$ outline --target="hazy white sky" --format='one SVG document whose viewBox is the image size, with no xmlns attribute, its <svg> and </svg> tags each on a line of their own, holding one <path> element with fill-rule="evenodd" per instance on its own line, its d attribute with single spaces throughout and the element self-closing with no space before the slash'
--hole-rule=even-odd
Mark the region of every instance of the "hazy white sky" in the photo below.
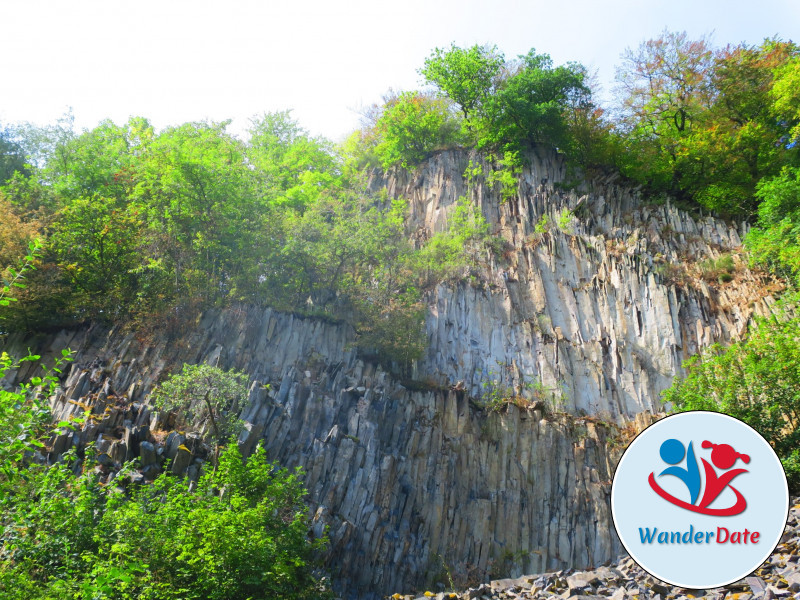
<svg viewBox="0 0 800 600">
<path fill-rule="evenodd" d="M 715 44 L 746 42 L 754 44 L 771 35 L 800 42 L 800 0 L 452 0 L 338 1 L 302 0 L 278 2 L 271 0 L 138 0 L 134 3 L 110 0 L 0 0 L 0 121 L 52 122 L 72 106 L 79 126 L 89 128 L 105 117 L 123 123 L 132 115 L 148 117 L 158 127 L 206 118 L 214 120 L 234 119 L 234 131 L 245 127 L 250 116 L 270 110 L 293 109 L 293 114 L 309 131 L 338 139 L 358 125 L 357 108 L 378 101 L 387 88 L 408 89 L 419 87 L 418 69 L 434 47 L 495 43 L 509 58 L 532 49 L 549 53 L 557 64 L 575 59 L 598 71 L 601 80 L 609 85 L 621 52 L 659 34 L 665 27 L 697 37 L 712 33 Z"/>
</svg>

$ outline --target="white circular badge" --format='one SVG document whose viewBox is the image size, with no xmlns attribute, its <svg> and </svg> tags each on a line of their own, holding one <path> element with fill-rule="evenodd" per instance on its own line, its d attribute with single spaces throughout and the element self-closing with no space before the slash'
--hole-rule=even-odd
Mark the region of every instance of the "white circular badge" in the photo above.
<svg viewBox="0 0 800 600">
<path fill-rule="evenodd" d="M 641 567 L 662 581 L 685 588 L 705 589 L 723 586 L 747 576 L 765 561 L 780 541 L 788 517 L 789 501 L 788 487 L 781 462 L 763 437 L 743 422 L 724 414 L 704 411 L 691 411 L 670 416 L 658 421 L 639 434 L 625 451 L 616 469 L 612 486 L 611 505 L 616 530 L 626 550 Z"/>
</svg>

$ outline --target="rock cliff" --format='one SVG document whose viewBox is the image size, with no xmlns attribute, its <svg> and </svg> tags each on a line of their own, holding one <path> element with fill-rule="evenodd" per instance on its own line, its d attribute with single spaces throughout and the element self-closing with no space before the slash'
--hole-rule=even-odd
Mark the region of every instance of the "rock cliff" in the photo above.
<svg viewBox="0 0 800 600">
<path fill-rule="evenodd" d="M 489 258 L 485 286 L 440 286 L 432 300 L 428 321 L 429 348 L 417 376 L 448 384 L 464 379 L 470 392 L 479 396 L 484 380 L 495 378 L 508 387 L 524 390 L 526 383 L 539 382 L 562 393 L 563 408 L 621 422 L 644 410 L 658 410 L 660 391 L 668 387 L 684 360 L 710 344 L 740 338 L 752 314 L 769 314 L 772 299 L 768 293 L 780 285 L 757 273 L 751 272 L 738 254 L 744 228 L 707 216 L 693 216 L 668 202 L 642 198 L 638 192 L 613 183 L 613 177 L 579 186 L 580 191 L 560 192 L 568 174 L 562 157 L 551 153 L 533 154 L 512 198 L 503 201 L 500 192 L 482 181 L 470 187 L 462 175 L 471 160 L 490 169 L 478 156 L 455 152 L 440 153 L 415 172 L 393 172 L 373 179 L 372 187 L 409 200 L 413 225 L 429 232 L 444 228 L 459 196 L 467 196 L 479 206 L 496 234 L 507 240 L 503 259 Z M 730 282 L 720 283 L 703 261 L 730 254 L 735 266 Z M 551 226 L 542 227 L 545 215 Z"/>
<path fill-rule="evenodd" d="M 452 578 L 463 584 L 488 577 L 596 566 L 622 552 L 612 527 L 609 505 L 610 482 L 621 445 L 620 427 L 644 411 L 658 409 L 658 393 L 669 384 L 685 358 L 710 343 L 734 339 L 742 333 L 751 314 L 770 311 L 769 282 L 735 258 L 736 269 L 729 284 L 702 280 L 699 261 L 727 252 L 737 253 L 742 230 L 709 217 L 695 218 L 668 204 L 644 203 L 637 193 L 606 181 L 579 192 L 563 192 L 554 187 L 565 179 L 565 166 L 557 155 L 535 156 L 520 177 L 516 195 L 508 201 L 483 181 L 467 188 L 462 175 L 471 156 L 448 151 L 434 157 L 414 173 L 390 173 L 374 177 L 369 185 L 410 201 L 410 226 L 422 237 L 445 226 L 459 195 L 470 195 L 506 246 L 503 258 L 489 257 L 478 281 L 441 285 L 429 296 L 428 350 L 415 367 L 414 382 L 400 382 L 380 365 L 361 359 L 353 348 L 354 334 L 349 326 L 244 306 L 206 313 L 183 335 L 128 333 L 96 326 L 36 340 L 8 340 L 6 347 L 17 354 L 35 342 L 45 355 L 69 346 L 78 353 L 53 404 L 58 421 L 89 408 L 94 417 L 81 433 L 64 432 L 53 440 L 54 455 L 73 444 L 97 441 L 99 451 L 117 463 L 139 455 L 142 443 L 163 441 L 165 418 L 150 411 L 147 396 L 159 379 L 185 362 L 207 362 L 248 372 L 254 381 L 242 418 L 248 423 L 239 443 L 247 451 L 262 439 L 272 461 L 304 468 L 316 533 L 327 528 L 331 543 L 326 560 L 338 589 L 344 596 L 369 598 Z M 489 384 L 525 392 L 533 382 L 555 391 L 551 405 L 490 411 L 475 402 Z M 174 457 L 175 435 L 159 448 L 158 462 Z M 180 469 L 195 473 L 203 458 L 187 456 Z M 535 228 L 545 214 L 561 227 Z M 17 374 L 18 379 L 30 375 L 30 365 Z"/>
</svg>

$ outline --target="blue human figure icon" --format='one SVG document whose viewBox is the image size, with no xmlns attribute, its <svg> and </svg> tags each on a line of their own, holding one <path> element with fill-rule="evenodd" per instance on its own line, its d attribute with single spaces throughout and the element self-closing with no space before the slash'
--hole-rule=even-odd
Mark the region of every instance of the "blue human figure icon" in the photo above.
<svg viewBox="0 0 800 600">
<path fill-rule="evenodd" d="M 700 472 L 691 441 L 687 451 L 684 447 L 683 443 L 678 440 L 673 438 L 663 442 L 660 448 L 660 457 L 668 464 L 673 465 L 662 471 L 659 476 L 668 475 L 676 476 L 684 482 L 688 489 L 690 494 L 690 503 L 694 505 L 700 493 L 701 483 Z M 684 454 L 686 457 L 686 468 L 676 466 L 684 459 Z"/>
</svg>

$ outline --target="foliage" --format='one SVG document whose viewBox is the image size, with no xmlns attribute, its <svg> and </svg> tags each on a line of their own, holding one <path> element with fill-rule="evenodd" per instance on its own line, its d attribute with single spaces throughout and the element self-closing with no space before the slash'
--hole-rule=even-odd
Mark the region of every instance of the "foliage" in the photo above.
<svg viewBox="0 0 800 600">
<path fill-rule="evenodd" d="M 782 140 L 784 143 L 796 145 L 800 139 L 800 56 L 795 56 L 775 68 L 773 86 L 769 93 L 773 100 L 772 111 L 779 118 L 783 120 L 785 126 L 791 127 L 786 138 Z"/>
<path fill-rule="evenodd" d="M 478 147 L 501 148 L 505 151 L 523 151 L 535 144 L 543 144 L 566 150 L 570 145 L 567 115 L 569 108 L 589 103 L 589 91 L 584 82 L 586 69 L 575 63 L 555 67 L 548 54 L 537 54 L 532 48 L 528 54 L 519 57 L 517 61 L 507 64 L 509 75 L 502 80 L 496 92 L 487 103 L 482 122 Z"/>
<path fill-rule="evenodd" d="M 721 255 L 715 259 L 710 258 L 700 262 L 699 267 L 703 278 L 708 281 L 717 281 L 720 283 L 726 283 L 732 280 L 732 275 L 736 269 L 735 263 L 731 254 L 727 253 Z"/>
<path fill-rule="evenodd" d="M 446 230 L 434 233 L 415 258 L 414 270 L 420 273 L 426 286 L 451 278 L 460 278 L 466 269 L 476 264 L 485 248 L 492 245 L 488 224 L 483 215 L 474 204 L 463 196 L 458 198 L 450 219 L 449 226 Z"/>
<path fill-rule="evenodd" d="M 793 489 L 800 487 L 800 471 L 797 467 L 796 452 L 800 442 L 800 328 L 800 319 L 785 317 L 781 320 L 761 321 L 745 342 L 735 343 L 726 348 L 714 346 L 683 364 L 687 371 L 686 377 L 677 379 L 663 395 L 663 401 L 672 403 L 677 410 L 707 410 L 729 414 L 749 424 L 766 438 L 782 460 Z"/>
<path fill-rule="evenodd" d="M 372 302 L 364 302 L 359 306 L 362 322 L 358 346 L 374 353 L 380 358 L 395 364 L 401 375 L 407 375 L 412 362 L 422 357 L 426 346 L 425 318 L 426 308 L 418 298 L 417 289 L 411 289 L 405 294 L 387 299 L 384 305 Z"/>
<path fill-rule="evenodd" d="M 8 235 L 10 243 L 4 244 L 3 250 L 9 253 L 11 257 L 5 257 L 5 261 L 11 262 L 8 258 L 17 259 L 17 265 L 3 264 L 4 268 L 0 273 L 0 307 L 8 307 L 10 303 L 17 301 L 16 295 L 19 290 L 24 289 L 25 285 L 22 281 L 33 267 L 33 262 L 41 255 L 42 243 L 37 237 L 28 242 L 27 253 L 23 256 L 17 256 L 23 252 L 19 247 L 19 240 L 14 240 L 12 235 Z M 16 247 L 14 247 L 14 241 L 17 241 Z M 8 233 L 3 231 L 4 237 Z"/>
<path fill-rule="evenodd" d="M 759 205 L 757 227 L 752 229 L 746 238 L 746 242 L 754 260 L 765 265 L 779 275 L 791 279 L 796 283 L 800 282 L 800 168 L 785 168 L 779 176 L 760 181 L 756 194 L 761 201 Z"/>
<path fill-rule="evenodd" d="M 238 417 L 248 393 L 248 376 L 244 373 L 233 370 L 226 371 L 214 366 L 203 364 L 196 365 L 184 364 L 180 374 L 173 374 L 157 386 L 152 396 L 153 405 L 162 410 L 178 412 L 187 425 L 201 424 L 210 432 L 217 446 L 226 442 L 231 436 L 237 434 L 241 424 Z"/>
<path fill-rule="evenodd" d="M 17 172 L 25 174 L 28 170 L 26 166 L 27 162 L 24 150 L 20 144 L 15 133 L 11 127 L 0 125 L 0 185 L 2 185 L 11 178 Z"/>
<path fill-rule="evenodd" d="M 523 409 L 538 408 L 547 411 L 556 412 L 563 408 L 565 398 L 562 390 L 547 387 L 541 380 L 535 378 L 531 381 L 524 382 L 516 386 L 511 386 L 503 384 L 493 371 L 489 371 L 491 379 L 482 383 L 483 391 L 481 398 L 481 405 L 487 412 L 500 412 L 508 406 L 513 405 Z"/>
<path fill-rule="evenodd" d="M 138 243 L 144 223 L 137 213 L 126 206 L 124 201 L 113 197 L 94 196 L 90 198 L 78 197 L 60 211 L 51 232 L 50 243 L 52 256 L 75 289 L 76 295 L 82 296 L 81 303 L 92 307 L 107 318 L 124 316 L 129 306 L 135 301 L 138 281 L 136 271 L 139 261 Z"/>
<path fill-rule="evenodd" d="M 408 92 L 400 94 L 385 104 L 381 115 L 376 124 L 376 135 L 379 140 L 375 146 L 374 151 L 384 169 L 388 169 L 391 165 L 399 164 L 404 168 L 419 164 L 435 150 L 458 144 L 461 138 L 461 123 L 452 113 L 446 100 L 425 95 L 418 92 Z"/>
<path fill-rule="evenodd" d="M 784 87 L 773 92 L 773 86 L 784 76 L 791 78 L 789 66 L 799 50 L 792 42 L 766 40 L 759 46 L 737 45 L 714 50 L 706 40 L 690 40 L 685 33 L 664 32 L 661 37 L 643 43 L 637 51 L 628 50 L 618 71 L 619 119 L 617 130 L 622 151 L 615 154 L 615 159 L 624 173 L 646 184 L 655 192 L 665 192 L 727 215 L 748 216 L 754 211 L 753 193 L 760 178 L 777 175 L 781 168 L 797 159 L 797 151 L 789 141 L 792 121 L 782 101 L 789 97 Z M 785 115 L 785 120 L 776 117 L 776 113 Z"/>
<path fill-rule="evenodd" d="M 535 144 L 544 144 L 567 150 L 575 146 L 571 141 L 569 112 L 585 127 L 588 121 L 579 119 L 576 112 L 591 113 L 590 90 L 585 84 L 585 68 L 575 63 L 554 67 L 548 54 L 538 54 L 532 49 L 514 61 L 506 61 L 496 48 L 476 46 L 466 49 L 452 45 L 449 50 L 437 48 L 426 61 L 420 73 L 444 95 L 461 108 L 474 144 L 479 148 L 503 153 L 505 161 L 515 156 L 518 165 L 521 154 Z"/>
<path fill-rule="evenodd" d="M 425 61 L 424 66 L 420 71 L 427 81 L 432 84 L 459 106 L 468 125 L 471 129 L 474 118 L 480 116 L 486 102 L 492 95 L 504 66 L 504 58 L 495 46 L 481 46 L 477 45 L 464 49 L 452 44 L 450 49 L 436 48 Z"/>
<path fill-rule="evenodd" d="M 0 499 L 3 509 L 0 554 L 0 592 L 11 600 L 32 600 L 62 598 L 121 600 L 216 599 L 220 600 L 297 599 L 330 597 L 312 574 L 314 554 L 325 540 L 308 541 L 307 532 L 307 510 L 302 503 L 304 491 L 298 470 L 292 473 L 269 464 L 261 447 L 245 463 L 234 444 L 221 454 L 219 471 L 203 475 L 192 492 L 187 481 L 162 474 L 151 484 L 129 489 L 99 485 L 93 470 L 85 467 L 83 474 L 75 478 L 68 462 L 29 468 L 26 479 Z"/>
<path fill-rule="evenodd" d="M 65 349 L 52 367 L 45 370 L 43 375 L 32 377 L 30 381 L 21 385 L 15 390 L 0 389 L 0 493 L 10 482 L 14 482 L 20 477 L 24 478 L 25 462 L 33 452 L 44 448 L 43 440 L 47 431 L 51 416 L 48 398 L 57 385 L 62 365 L 71 359 L 71 352 Z M 16 361 L 3 351 L 0 355 L 0 380 L 12 370 L 18 369 L 23 363 L 38 361 L 41 356 L 30 354 Z"/>
<path fill-rule="evenodd" d="M 563 232 L 568 233 L 572 230 L 572 224 L 575 217 L 574 213 L 570 209 L 564 208 L 559 214 L 557 221 L 558 228 Z"/>
<path fill-rule="evenodd" d="M 534 235 L 541 235 L 547 232 L 551 229 L 552 225 L 552 219 L 547 214 L 543 214 L 537 222 L 534 227 Z"/>
<path fill-rule="evenodd" d="M 249 163 L 253 165 L 257 192 L 268 205 L 289 207 L 302 211 L 330 190 L 340 188 L 343 183 L 338 160 L 331 144 L 323 139 L 310 136 L 292 117 L 289 111 L 266 113 L 252 120 L 248 133 L 250 138 L 245 150 Z"/>
<path fill-rule="evenodd" d="M 498 186 L 501 193 L 501 198 L 505 201 L 509 200 L 516 196 L 519 188 L 519 176 L 522 171 L 522 160 L 518 151 L 506 151 L 504 156 L 496 161 L 496 168 L 493 168 L 486 179 L 488 184 Z"/>
</svg>

